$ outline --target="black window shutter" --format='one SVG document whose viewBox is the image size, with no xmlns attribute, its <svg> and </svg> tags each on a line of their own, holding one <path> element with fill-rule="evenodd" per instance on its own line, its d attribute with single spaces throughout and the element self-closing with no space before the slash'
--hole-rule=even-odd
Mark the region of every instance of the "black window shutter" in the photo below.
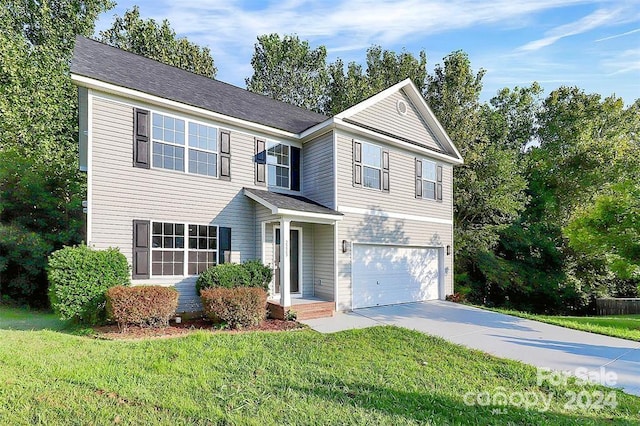
<svg viewBox="0 0 640 426">
<path fill-rule="evenodd" d="M 291 147 L 291 164 L 290 162 L 291 168 L 291 190 L 298 191 L 300 190 L 300 160 L 301 152 L 300 148 L 295 147 Z"/>
<path fill-rule="evenodd" d="M 149 111 L 137 108 L 134 108 L 134 119 L 133 150 L 134 156 L 133 163 L 134 167 L 146 168 L 150 168 L 150 150 L 151 146 L 150 141 L 150 115 Z"/>
<path fill-rule="evenodd" d="M 437 169 L 437 177 L 436 194 L 436 198 L 438 201 L 442 201 L 442 166 L 438 164 Z"/>
<path fill-rule="evenodd" d="M 415 194 L 416 198 L 422 198 L 423 194 L 423 190 L 422 169 L 422 161 L 416 158 L 415 163 L 415 173 L 416 177 Z"/>
<path fill-rule="evenodd" d="M 382 153 L 382 190 L 386 192 L 389 192 L 389 151 L 387 150 L 383 150 Z"/>
<path fill-rule="evenodd" d="M 362 152 L 362 143 L 353 140 L 353 186 L 362 186 L 362 160 L 361 156 Z"/>
<path fill-rule="evenodd" d="M 230 132 L 221 130 L 220 133 L 220 179 L 225 180 L 231 180 L 230 169 L 230 159 L 231 155 L 230 148 Z"/>
<path fill-rule="evenodd" d="M 231 228 L 225 227 L 219 227 L 218 234 L 219 243 L 218 264 L 225 263 L 224 255 L 225 251 L 231 251 Z"/>
<path fill-rule="evenodd" d="M 266 185 L 266 144 L 265 140 L 260 139 L 256 138 L 255 141 L 255 184 L 263 186 Z"/>
<path fill-rule="evenodd" d="M 149 221 L 133 220 L 133 243 L 132 278 L 135 279 L 148 279 L 150 276 L 150 223 Z"/>
</svg>

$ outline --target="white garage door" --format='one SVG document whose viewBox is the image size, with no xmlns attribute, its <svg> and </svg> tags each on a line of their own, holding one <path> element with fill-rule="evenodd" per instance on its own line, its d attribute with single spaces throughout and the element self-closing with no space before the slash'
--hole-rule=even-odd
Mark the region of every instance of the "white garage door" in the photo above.
<svg viewBox="0 0 640 426">
<path fill-rule="evenodd" d="M 436 299 L 439 295 L 439 261 L 438 257 L 439 249 L 435 248 L 423 248 L 396 246 L 355 244 L 353 248 L 352 269 L 353 297 L 352 304 L 354 309 L 382 305 L 386 305 Z"/>
</svg>

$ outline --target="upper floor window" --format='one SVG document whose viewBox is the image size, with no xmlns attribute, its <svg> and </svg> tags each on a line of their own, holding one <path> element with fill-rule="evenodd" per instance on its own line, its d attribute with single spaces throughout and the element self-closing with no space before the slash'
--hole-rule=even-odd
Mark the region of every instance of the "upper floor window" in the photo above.
<svg viewBox="0 0 640 426">
<path fill-rule="evenodd" d="M 269 142 L 267 148 L 268 185 L 288 189 L 290 188 L 290 149 L 289 145 L 279 143 Z"/>
<path fill-rule="evenodd" d="M 435 162 L 423 159 L 422 162 L 422 166 L 423 192 L 423 198 L 436 199 L 437 177 L 437 166 Z"/>
<path fill-rule="evenodd" d="M 185 120 L 154 112 L 152 115 L 153 167 L 179 171 L 210 176 L 216 177 L 218 173 L 218 128 L 190 121 Z M 188 149 L 188 157 L 185 158 L 185 149 Z M 188 140 L 188 148 L 185 148 L 185 140 Z M 188 128 L 188 134 L 184 130 Z"/>
<path fill-rule="evenodd" d="M 153 113 L 153 128 L 152 132 L 153 146 L 153 166 L 171 170 L 184 171 L 185 120 L 183 120 L 157 113 Z"/>
<path fill-rule="evenodd" d="M 381 187 L 382 151 L 380 147 L 367 143 L 362 143 L 362 146 L 363 186 L 369 188 L 380 189 Z"/>
<path fill-rule="evenodd" d="M 217 133 L 217 129 L 213 127 L 193 122 L 189 122 L 189 172 L 192 173 L 217 177 L 217 156 L 218 146 L 217 142 L 218 138 Z"/>
</svg>

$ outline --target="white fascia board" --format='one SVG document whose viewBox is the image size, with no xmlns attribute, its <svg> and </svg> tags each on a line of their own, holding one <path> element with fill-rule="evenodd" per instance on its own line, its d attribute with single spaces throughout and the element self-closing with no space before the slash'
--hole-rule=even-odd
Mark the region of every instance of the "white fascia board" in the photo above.
<svg viewBox="0 0 640 426">
<path fill-rule="evenodd" d="M 374 131 L 366 129 L 356 125 L 339 120 L 336 120 L 336 127 L 362 136 L 368 138 L 377 140 L 409 150 L 419 153 L 428 157 L 435 157 L 447 163 L 458 164 L 463 164 L 463 160 L 460 158 L 455 158 L 449 155 L 440 153 L 435 151 L 402 141 L 389 136 L 383 135 Z"/>
<path fill-rule="evenodd" d="M 245 190 L 244 191 L 244 195 L 257 202 L 265 207 L 270 210 L 271 210 L 272 214 L 277 214 L 278 208 L 272 204 L 266 201 L 257 195 L 249 191 Z"/>
<path fill-rule="evenodd" d="M 109 83 L 104 82 L 88 77 L 75 74 L 71 74 L 71 78 L 73 82 L 81 86 L 109 93 L 126 97 L 153 104 L 190 112 L 204 117 L 223 122 L 234 124 L 242 127 L 256 130 L 264 133 L 296 140 L 300 138 L 299 134 L 289 132 L 256 123 L 214 112 L 201 108 L 149 94 L 135 90 L 122 87 Z"/>
<path fill-rule="evenodd" d="M 342 215 L 327 214 L 311 212 L 306 212 L 294 210 L 284 209 L 278 209 L 276 214 L 293 218 L 299 218 L 309 220 L 318 220 L 329 221 L 326 223 L 333 223 L 339 221 L 343 219 Z"/>
<path fill-rule="evenodd" d="M 413 82 L 410 79 L 408 83 L 412 90 L 405 91 L 405 92 L 419 109 L 421 111 L 421 115 L 425 118 L 428 124 L 437 134 L 443 140 L 447 143 L 461 161 L 463 163 L 462 157 L 455 145 L 442 126 L 422 95 Z"/>
<path fill-rule="evenodd" d="M 336 118 L 340 119 L 347 118 L 354 115 L 375 104 L 396 92 L 409 84 L 413 84 L 409 78 L 408 78 L 400 82 L 357 104 L 334 116 Z"/>
</svg>

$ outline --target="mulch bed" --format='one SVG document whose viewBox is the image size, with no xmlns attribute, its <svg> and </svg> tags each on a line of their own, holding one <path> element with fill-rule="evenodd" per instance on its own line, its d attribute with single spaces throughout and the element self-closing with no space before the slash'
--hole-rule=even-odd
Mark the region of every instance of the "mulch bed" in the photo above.
<svg viewBox="0 0 640 426">
<path fill-rule="evenodd" d="M 209 321 L 204 319 L 196 319 L 184 320 L 178 324 L 171 320 L 169 327 L 159 328 L 132 326 L 123 331 L 120 330 L 117 325 L 110 325 L 95 327 L 94 328 L 96 338 L 111 340 L 131 340 L 153 338 L 167 338 L 184 336 L 196 331 L 208 331 L 214 333 L 239 333 L 255 331 L 267 331 L 271 332 L 293 330 L 304 328 L 305 326 L 295 321 L 288 321 L 273 319 L 264 320 L 261 324 L 255 327 L 246 328 L 239 330 L 233 330 L 223 329 Z"/>
</svg>

